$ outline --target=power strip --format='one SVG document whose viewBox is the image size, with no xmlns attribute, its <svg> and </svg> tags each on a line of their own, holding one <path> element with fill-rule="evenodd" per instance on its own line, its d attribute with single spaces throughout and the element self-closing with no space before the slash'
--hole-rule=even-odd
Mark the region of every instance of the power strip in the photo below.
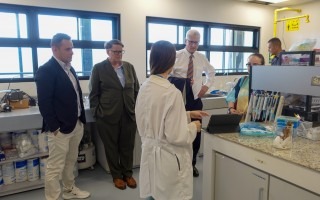
<svg viewBox="0 0 320 200">
<path fill-rule="evenodd" d="M 320 104 L 320 97 L 312 97 L 312 105 L 315 104 Z"/>
</svg>

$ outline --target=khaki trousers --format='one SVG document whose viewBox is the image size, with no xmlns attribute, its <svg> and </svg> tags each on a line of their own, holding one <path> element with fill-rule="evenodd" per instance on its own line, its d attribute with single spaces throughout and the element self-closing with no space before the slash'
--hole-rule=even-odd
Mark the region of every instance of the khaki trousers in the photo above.
<svg viewBox="0 0 320 200">
<path fill-rule="evenodd" d="M 48 138 L 49 156 L 47 160 L 47 165 L 45 177 L 45 194 L 46 200 L 55 200 L 59 199 L 61 192 L 61 187 L 59 179 L 60 173 L 62 176 L 62 180 L 63 186 L 67 189 L 71 189 L 74 184 L 74 179 L 75 179 L 73 171 L 78 157 L 78 148 L 82 138 L 83 134 L 83 124 L 79 119 L 75 128 L 72 132 L 68 134 L 64 134 L 59 131 L 56 136 L 51 132 L 48 133 Z"/>
</svg>

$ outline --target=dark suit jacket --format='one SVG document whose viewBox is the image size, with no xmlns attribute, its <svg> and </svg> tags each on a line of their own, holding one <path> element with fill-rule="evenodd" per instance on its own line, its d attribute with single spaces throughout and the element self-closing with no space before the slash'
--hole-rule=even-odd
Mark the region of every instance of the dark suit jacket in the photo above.
<svg viewBox="0 0 320 200">
<path fill-rule="evenodd" d="M 109 123 L 117 123 L 121 118 L 122 113 L 124 108 L 128 114 L 133 121 L 135 121 L 135 103 L 139 88 L 139 84 L 133 65 L 127 62 L 123 61 L 123 70 L 125 78 L 125 84 L 123 88 L 121 83 L 114 69 L 108 59 L 96 64 L 93 68 L 90 80 L 90 106 L 92 113 L 95 118 L 103 118 Z"/>
<path fill-rule="evenodd" d="M 67 134 L 73 131 L 76 125 L 78 118 L 85 123 L 85 116 L 83 104 L 82 93 L 76 74 L 73 68 L 71 66 L 71 71 L 74 76 L 77 80 L 80 99 L 81 109 L 81 114 L 79 118 L 78 113 L 77 94 L 70 79 L 66 73 L 53 56 L 49 61 L 39 68 L 36 74 L 35 79 L 37 87 L 38 103 L 41 114 L 43 118 L 43 131 L 49 131 L 53 132 L 60 128 L 60 132 Z"/>
</svg>

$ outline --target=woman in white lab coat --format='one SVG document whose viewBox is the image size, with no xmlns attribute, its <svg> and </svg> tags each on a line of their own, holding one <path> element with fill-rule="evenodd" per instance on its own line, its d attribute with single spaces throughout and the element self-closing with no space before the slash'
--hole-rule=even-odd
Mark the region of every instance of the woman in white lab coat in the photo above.
<svg viewBox="0 0 320 200">
<path fill-rule="evenodd" d="M 192 143 L 196 135 L 197 131 L 200 131 L 201 125 L 199 121 L 191 122 L 191 118 L 200 118 L 208 115 L 204 111 L 198 111 L 186 112 L 181 93 L 178 89 L 167 80 L 168 75 L 171 71 L 175 61 L 175 48 L 170 42 L 164 41 L 159 41 L 153 44 L 151 51 L 150 58 L 151 76 L 145 81 L 140 89 L 137 99 L 135 109 L 137 126 L 142 142 L 142 151 L 139 180 L 140 188 L 140 197 L 159 200 L 192 200 L 193 190 L 192 159 Z"/>
</svg>

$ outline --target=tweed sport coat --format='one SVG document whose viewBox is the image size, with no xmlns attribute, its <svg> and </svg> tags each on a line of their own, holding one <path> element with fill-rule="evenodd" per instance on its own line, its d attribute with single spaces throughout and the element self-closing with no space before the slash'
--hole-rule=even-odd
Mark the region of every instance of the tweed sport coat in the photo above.
<svg viewBox="0 0 320 200">
<path fill-rule="evenodd" d="M 139 89 L 139 83 L 133 65 L 128 62 L 123 61 L 123 70 L 125 78 L 125 84 L 123 88 L 117 74 L 108 59 L 94 65 L 90 79 L 90 93 L 89 95 L 91 112 L 95 118 L 102 118 L 109 123 L 117 123 L 120 119 L 124 108 L 129 115 L 132 120 L 135 121 L 135 104 L 137 96 Z"/>
</svg>

